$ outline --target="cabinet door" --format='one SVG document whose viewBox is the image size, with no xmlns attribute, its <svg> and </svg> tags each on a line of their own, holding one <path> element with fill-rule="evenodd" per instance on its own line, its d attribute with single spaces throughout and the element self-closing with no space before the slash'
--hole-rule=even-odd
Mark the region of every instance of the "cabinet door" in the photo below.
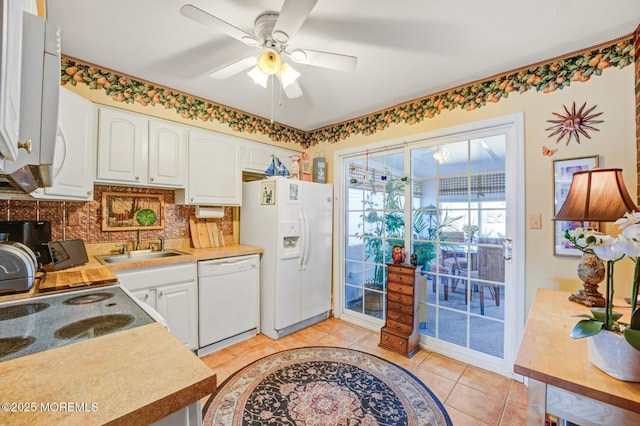
<svg viewBox="0 0 640 426">
<path fill-rule="evenodd" d="M 272 156 L 277 156 L 285 166 L 289 168 L 290 160 L 289 156 L 300 153 L 295 151 L 279 148 L 271 145 L 251 142 L 245 142 L 244 146 L 243 163 L 243 170 L 251 172 L 264 173 L 270 164 Z"/>
<path fill-rule="evenodd" d="M 96 120 L 97 110 L 93 103 L 76 94 L 65 89 L 60 89 L 60 105 L 58 127 L 54 159 L 54 175 L 53 186 L 42 190 L 37 190 L 32 193 L 33 198 L 67 200 L 93 200 L 93 182 L 95 174 L 95 164 Z"/>
<path fill-rule="evenodd" d="M 242 178 L 241 154 L 242 140 L 212 132 L 189 130 L 189 137 L 188 186 L 184 203 L 189 204 L 212 205 L 230 205 L 239 206 L 241 202 Z"/>
<path fill-rule="evenodd" d="M 195 281 L 186 283 L 156 287 L 156 295 L 157 311 L 164 317 L 168 324 L 170 332 L 184 344 L 188 348 L 194 350 L 198 348 L 197 333 L 197 286 Z"/>
<path fill-rule="evenodd" d="M 184 187 L 186 180 L 186 155 L 187 151 L 186 136 L 186 127 L 165 121 L 153 119 L 149 121 L 149 172 L 148 183 L 151 185 L 157 185 L 177 187 Z"/>
<path fill-rule="evenodd" d="M 132 291 L 131 294 L 133 294 L 136 298 L 145 303 L 155 310 L 157 310 L 156 297 L 156 291 L 153 289 L 146 289 L 144 290 Z"/>
<path fill-rule="evenodd" d="M 104 108 L 99 108 L 97 171 L 97 179 L 108 182 L 142 184 L 146 184 L 147 173 L 148 143 L 148 120 L 144 117 L 136 114 Z"/>
<path fill-rule="evenodd" d="M 22 14 L 26 4 L 25 0 L 3 0 L 0 6 L 0 17 L 2 24 L 0 28 L 0 49 L 1 53 L 0 58 L 0 154 L 10 160 L 18 160 L 18 142 L 20 127 L 20 104 L 22 45 Z"/>
</svg>

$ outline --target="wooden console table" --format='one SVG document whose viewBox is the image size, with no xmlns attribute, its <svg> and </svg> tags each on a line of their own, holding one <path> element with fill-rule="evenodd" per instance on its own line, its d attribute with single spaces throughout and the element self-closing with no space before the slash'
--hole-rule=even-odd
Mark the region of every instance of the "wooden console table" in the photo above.
<svg viewBox="0 0 640 426">
<path fill-rule="evenodd" d="M 544 425 L 546 413 L 583 426 L 598 425 L 623 425 L 640 424 L 640 384 L 620 381 L 607 375 L 592 365 L 588 360 L 586 339 L 572 339 L 569 334 L 574 325 L 579 320 L 572 315 L 589 313 L 589 308 L 567 300 L 571 293 L 546 289 L 538 289 L 527 322 L 517 358 L 514 367 L 515 372 L 529 378 L 528 383 L 528 425 Z M 627 323 L 630 309 L 624 301 L 616 299 L 616 311 L 625 313 Z"/>
</svg>

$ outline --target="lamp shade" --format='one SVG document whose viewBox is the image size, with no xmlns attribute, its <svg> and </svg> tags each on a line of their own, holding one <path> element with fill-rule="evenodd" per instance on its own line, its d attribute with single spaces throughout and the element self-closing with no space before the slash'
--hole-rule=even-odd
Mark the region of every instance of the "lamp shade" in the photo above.
<svg viewBox="0 0 640 426">
<path fill-rule="evenodd" d="M 257 68 L 265 74 L 270 75 L 277 73 L 280 68 L 281 64 L 281 60 L 280 55 L 275 52 L 268 50 L 261 55 L 258 60 L 257 64 Z"/>
<path fill-rule="evenodd" d="M 628 193 L 622 177 L 622 169 L 594 169 L 574 173 L 570 187 L 565 201 L 553 220 L 572 221 L 597 221 L 608 222 L 615 221 L 626 213 L 638 210 Z"/>
</svg>

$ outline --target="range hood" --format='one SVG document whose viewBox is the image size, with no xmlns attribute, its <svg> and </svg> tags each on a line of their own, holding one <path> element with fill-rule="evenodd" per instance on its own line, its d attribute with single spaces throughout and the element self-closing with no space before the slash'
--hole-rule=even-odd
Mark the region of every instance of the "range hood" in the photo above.
<svg viewBox="0 0 640 426">
<path fill-rule="evenodd" d="M 59 94 L 60 88 L 60 32 L 57 26 L 33 14 L 23 11 L 23 29 L 20 124 L 20 145 L 19 156 L 16 161 L 5 160 L 0 172 L 0 193 L 29 193 L 38 188 L 52 186 L 54 170 L 54 154 L 57 131 Z"/>
</svg>

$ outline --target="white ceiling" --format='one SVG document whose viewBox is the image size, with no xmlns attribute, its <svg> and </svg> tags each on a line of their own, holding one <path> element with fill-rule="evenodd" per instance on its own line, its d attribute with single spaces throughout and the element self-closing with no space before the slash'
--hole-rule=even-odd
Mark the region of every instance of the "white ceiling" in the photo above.
<svg viewBox="0 0 640 426">
<path fill-rule="evenodd" d="M 47 0 L 48 19 L 61 27 L 62 53 L 78 59 L 260 116 L 303 130 L 310 130 L 349 119 L 443 90 L 595 45 L 632 33 L 640 22 L 640 0 L 540 0 L 527 2 L 510 0 L 319 0 L 300 30 L 290 40 L 291 47 L 333 52 L 359 57 L 358 66 L 352 73 L 298 64 L 293 65 L 303 75 L 297 80 L 304 93 L 302 97 L 289 100 L 276 86 L 274 91 L 255 85 L 244 72 L 223 80 L 212 79 L 208 74 L 223 66 L 261 51 L 184 17 L 179 12 L 181 6 L 190 3 L 253 35 L 254 18 L 266 11 L 280 11 L 284 0 Z"/>
</svg>

